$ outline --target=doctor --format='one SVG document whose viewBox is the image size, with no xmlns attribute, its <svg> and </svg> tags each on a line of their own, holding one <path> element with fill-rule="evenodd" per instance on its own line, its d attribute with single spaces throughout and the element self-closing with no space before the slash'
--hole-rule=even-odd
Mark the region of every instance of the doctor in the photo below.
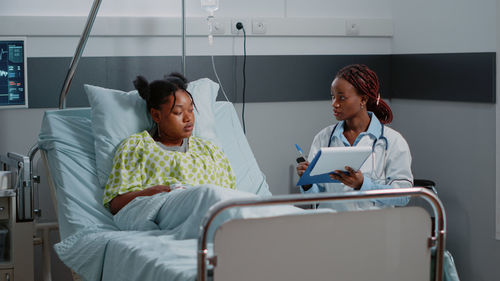
<svg viewBox="0 0 500 281">
<path fill-rule="evenodd" d="M 384 124 L 389 124 L 393 118 L 392 112 L 389 106 L 381 99 L 379 91 L 379 82 L 376 73 L 364 65 L 357 64 L 344 67 L 337 74 L 331 85 L 331 91 L 333 114 L 339 122 L 323 129 L 315 136 L 309 152 L 308 161 L 299 163 L 296 168 L 298 175 L 302 176 L 309 164 L 321 147 L 368 146 L 372 148 L 372 153 L 359 170 L 355 171 L 350 167 L 346 167 L 348 174 L 337 170 L 329 176 L 339 183 L 329 183 L 315 184 L 301 187 L 301 192 L 306 193 L 331 192 L 341 192 L 357 190 L 364 191 L 378 189 L 403 188 L 413 186 L 413 176 L 411 170 L 411 158 L 409 146 L 401 134 Z M 327 207 L 336 209 L 340 211 L 345 210 L 377 209 L 385 206 L 404 205 L 408 203 L 408 198 L 395 198 L 382 200 L 339 203 L 332 203 L 320 204 L 320 207 Z"/>
</svg>

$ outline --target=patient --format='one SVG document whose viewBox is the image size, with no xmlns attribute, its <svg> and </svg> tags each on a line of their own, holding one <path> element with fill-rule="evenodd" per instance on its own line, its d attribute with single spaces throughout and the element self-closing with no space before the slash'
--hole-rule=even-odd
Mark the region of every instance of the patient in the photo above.
<svg viewBox="0 0 500 281">
<path fill-rule="evenodd" d="M 144 77 L 138 76 L 134 84 L 140 95 L 146 102 L 148 111 L 156 125 L 151 132 L 145 131 L 132 135 L 121 143 L 117 149 L 113 162 L 113 168 L 105 187 L 104 198 L 104 203 L 114 215 L 130 202 L 137 197 L 144 196 L 150 196 L 160 193 L 170 192 L 175 189 L 201 185 L 213 185 L 224 188 L 235 189 L 235 177 L 228 160 L 220 149 L 208 141 L 192 136 L 195 120 L 194 111 L 196 107 L 191 95 L 187 90 L 187 79 L 180 74 L 173 73 L 160 80 L 149 83 Z"/>
<path fill-rule="evenodd" d="M 163 79 L 148 83 L 144 77 L 139 77 L 133 82 L 141 97 L 145 99 L 149 111 L 156 126 L 151 132 L 144 131 L 133 135 L 123 141 L 118 147 L 114 157 L 112 170 L 108 178 L 104 193 L 104 203 L 114 215 L 113 219 L 117 227 L 122 230 L 163 230 L 165 235 L 172 235 L 177 239 L 190 239 L 197 238 L 201 222 L 210 207 L 223 200 L 239 198 L 256 198 L 255 194 L 236 190 L 235 177 L 229 162 L 222 151 L 210 142 L 192 135 L 195 119 L 193 112 L 196 108 L 193 98 L 187 90 L 187 80 L 181 74 L 173 73 Z M 274 206 L 255 208 L 233 208 L 222 212 L 214 221 L 213 226 L 219 225 L 230 219 L 260 217 L 301 213 L 301 209 L 290 206 Z M 212 227 L 207 234 L 211 238 L 216 228 Z"/>
</svg>

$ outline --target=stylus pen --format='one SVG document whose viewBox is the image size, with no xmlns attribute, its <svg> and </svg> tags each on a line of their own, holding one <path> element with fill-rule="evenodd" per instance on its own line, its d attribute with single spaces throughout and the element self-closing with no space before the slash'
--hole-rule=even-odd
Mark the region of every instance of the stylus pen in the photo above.
<svg viewBox="0 0 500 281">
<path fill-rule="evenodd" d="M 300 155 L 301 156 L 296 159 L 297 163 L 305 162 L 306 160 L 305 158 L 302 150 L 298 144 L 295 144 L 295 146 Z"/>
<path fill-rule="evenodd" d="M 307 162 L 304 156 L 304 154 L 302 150 L 298 144 L 295 144 L 295 146 L 300 155 L 301 156 L 296 159 L 297 163 Z M 310 184 L 308 185 L 303 185 L 302 187 L 304 191 L 310 190 L 309 189 L 313 186 Z M 317 204 L 311 204 L 312 208 L 315 209 L 317 208 Z"/>
</svg>

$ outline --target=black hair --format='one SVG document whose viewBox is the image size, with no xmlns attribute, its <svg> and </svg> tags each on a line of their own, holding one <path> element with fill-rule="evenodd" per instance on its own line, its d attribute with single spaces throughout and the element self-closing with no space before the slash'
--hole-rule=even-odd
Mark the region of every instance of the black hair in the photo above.
<svg viewBox="0 0 500 281">
<path fill-rule="evenodd" d="M 171 110 L 175 107 L 176 99 L 175 92 L 179 90 L 184 90 L 189 96 L 192 102 L 194 107 L 196 108 L 192 95 L 187 91 L 187 87 L 188 81 L 182 74 L 175 72 L 164 76 L 164 79 L 160 80 L 155 80 L 150 83 L 142 76 L 137 76 L 136 80 L 133 82 L 135 87 L 138 91 L 139 95 L 146 101 L 148 113 L 153 108 L 159 110 L 161 105 L 165 103 L 167 97 L 172 96 L 174 97 L 174 101 Z"/>
<path fill-rule="evenodd" d="M 164 104 L 169 96 L 173 96 L 174 100 L 170 112 L 174 109 L 176 102 L 176 97 L 175 92 L 179 90 L 184 90 L 190 98 L 195 109 L 196 107 L 194 100 L 191 94 L 187 89 L 188 80 L 181 74 L 175 72 L 164 76 L 164 79 L 160 80 L 155 80 L 150 83 L 142 76 L 137 76 L 133 83 L 139 94 L 146 102 L 148 114 L 151 114 L 151 109 L 153 108 L 159 110 L 161 105 Z M 150 133 L 155 140 L 158 136 L 158 125 L 156 124 L 151 128 Z"/>
</svg>

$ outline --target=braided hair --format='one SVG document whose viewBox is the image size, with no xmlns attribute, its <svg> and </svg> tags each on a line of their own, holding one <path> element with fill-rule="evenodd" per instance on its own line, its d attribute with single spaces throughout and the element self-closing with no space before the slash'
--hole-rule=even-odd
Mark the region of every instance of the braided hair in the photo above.
<svg viewBox="0 0 500 281">
<path fill-rule="evenodd" d="M 366 105 L 368 111 L 372 111 L 383 124 L 391 123 L 393 119 L 392 109 L 381 99 L 379 91 L 379 81 L 376 73 L 365 65 L 361 64 L 353 64 L 344 67 L 336 74 L 335 78 L 341 78 L 349 82 L 357 91 L 359 95 L 365 95 L 369 98 Z"/>
</svg>

